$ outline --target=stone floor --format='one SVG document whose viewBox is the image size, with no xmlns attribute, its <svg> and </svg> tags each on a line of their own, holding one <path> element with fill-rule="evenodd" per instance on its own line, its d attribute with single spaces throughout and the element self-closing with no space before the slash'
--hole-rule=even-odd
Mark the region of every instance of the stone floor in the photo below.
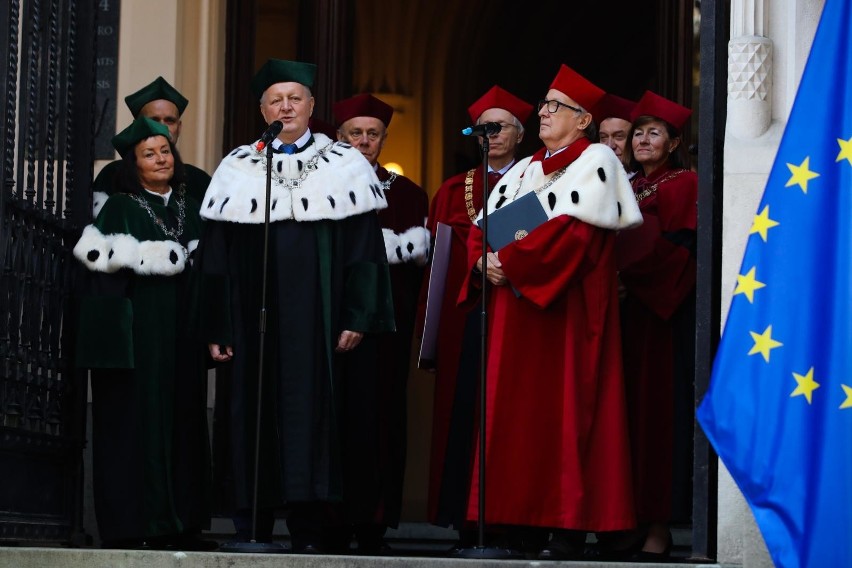
<svg viewBox="0 0 852 568">
<path fill-rule="evenodd" d="M 631 566 L 683 568 L 696 566 L 688 563 L 640 564 L 589 562 L 549 562 L 525 560 L 512 561 L 504 560 L 466 560 L 432 557 L 428 556 L 410 557 L 395 556 L 379 557 L 303 555 L 280 554 L 272 555 L 248 554 L 233 554 L 218 552 L 183 552 L 45 548 L 8 548 L 0 548 L 0 568 L 245 568 L 326 568 L 508 568 L 561 566 L 572 567 L 621 568 Z M 704 564 L 721 568 L 719 564 Z"/>
</svg>

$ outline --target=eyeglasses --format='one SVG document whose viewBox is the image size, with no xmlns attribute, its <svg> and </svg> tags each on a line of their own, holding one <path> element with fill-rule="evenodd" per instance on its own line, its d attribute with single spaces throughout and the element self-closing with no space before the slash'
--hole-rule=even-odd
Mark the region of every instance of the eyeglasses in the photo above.
<svg viewBox="0 0 852 568">
<path fill-rule="evenodd" d="M 537 102 L 537 111 L 541 111 L 542 108 L 546 106 L 548 113 L 556 113 L 559 109 L 559 107 L 565 107 L 579 113 L 585 112 L 581 108 L 575 107 L 561 102 L 556 100 L 548 100 L 544 99 Z"/>
</svg>

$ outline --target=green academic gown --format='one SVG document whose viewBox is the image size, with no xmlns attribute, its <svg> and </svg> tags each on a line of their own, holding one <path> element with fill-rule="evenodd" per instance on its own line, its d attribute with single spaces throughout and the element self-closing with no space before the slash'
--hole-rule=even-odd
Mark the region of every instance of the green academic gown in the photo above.
<svg viewBox="0 0 852 568">
<path fill-rule="evenodd" d="M 208 524 L 209 458 L 206 419 L 206 371 L 204 365 L 204 345 L 196 340 L 190 328 L 190 261 L 202 229 L 196 200 L 185 196 L 182 230 L 175 241 L 151 219 L 156 216 L 174 233 L 179 229 L 181 190 L 173 191 L 167 206 L 161 197 L 145 192 L 138 196 L 120 193 L 109 198 L 93 223 L 86 227 L 73 252 L 87 270 L 77 327 L 76 365 L 91 370 L 93 426 L 93 471 L 95 508 L 101 539 L 105 543 L 172 535 L 199 530 Z M 136 200 L 143 200 L 150 212 Z"/>
</svg>

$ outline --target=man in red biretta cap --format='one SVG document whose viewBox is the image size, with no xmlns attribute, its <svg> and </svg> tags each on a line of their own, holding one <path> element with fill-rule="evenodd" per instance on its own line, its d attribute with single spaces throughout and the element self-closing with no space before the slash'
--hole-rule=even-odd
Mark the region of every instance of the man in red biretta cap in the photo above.
<svg viewBox="0 0 852 568">
<path fill-rule="evenodd" d="M 611 149 L 597 143 L 592 111 L 605 92 L 572 69 L 563 64 L 538 108 L 539 136 L 545 147 L 507 171 L 489 197 L 488 212 L 511 208 L 520 198 L 533 194 L 547 219 L 499 249 L 488 252 L 486 266 L 482 266 L 481 230 L 472 226 L 468 240 L 468 265 L 459 300 L 468 304 L 480 298 L 480 270 L 490 282 L 486 406 L 486 524 L 540 527 L 553 535 L 538 558 L 556 560 L 581 558 L 587 531 L 627 530 L 635 525 L 618 311 L 615 248 L 616 231 L 641 224 L 642 217 L 623 167 Z M 467 517 L 476 520 L 480 487 L 475 473 L 472 477 Z"/>
<path fill-rule="evenodd" d="M 365 337 L 358 349 L 346 361 L 347 373 L 358 377 L 358 387 L 345 390 L 346 417 L 345 438 L 346 481 L 351 485 L 345 489 L 343 518 L 347 526 L 346 533 L 354 532 L 360 554 L 377 555 L 387 547 L 383 540 L 386 527 L 397 527 L 400 518 L 407 443 L 407 387 L 414 322 L 422 276 L 429 254 L 430 236 L 425 224 L 428 211 L 428 196 L 424 190 L 407 177 L 387 170 L 379 164 L 379 158 L 388 136 L 388 128 L 395 109 L 371 94 L 360 94 L 334 103 L 333 108 L 338 140 L 352 145 L 367 159 L 380 181 L 380 190 L 386 198 L 389 207 L 378 212 L 390 274 L 396 332 Z"/>
<path fill-rule="evenodd" d="M 434 238 L 440 223 L 448 226 L 451 232 L 445 290 L 442 298 L 429 298 L 430 303 L 437 302 L 441 307 L 435 361 L 420 363 L 436 371 L 428 508 L 428 518 L 434 524 L 462 529 L 466 526 L 465 514 L 471 471 L 475 417 L 475 403 L 479 373 L 480 341 L 479 308 L 456 306 L 456 297 L 468 269 L 465 244 L 474 220 L 483 203 L 483 165 L 444 180 L 433 199 L 430 210 L 428 226 Z M 494 122 L 501 125 L 501 130 L 489 137 L 488 169 L 489 189 L 493 189 L 502 175 L 514 165 L 517 147 L 524 135 L 524 123 L 532 113 L 534 107 L 496 84 L 467 108 L 471 121 L 476 124 Z M 475 544 L 475 531 L 461 530 L 462 545 Z M 421 291 L 421 316 L 426 303 L 428 272 Z M 421 321 L 416 328 L 423 330 Z"/>
<path fill-rule="evenodd" d="M 607 92 L 592 111 L 599 130 L 599 141 L 612 149 L 628 171 L 628 177 L 632 177 L 633 173 L 629 170 L 628 154 L 625 150 L 631 125 L 630 115 L 636 105 L 634 102 Z"/>
</svg>

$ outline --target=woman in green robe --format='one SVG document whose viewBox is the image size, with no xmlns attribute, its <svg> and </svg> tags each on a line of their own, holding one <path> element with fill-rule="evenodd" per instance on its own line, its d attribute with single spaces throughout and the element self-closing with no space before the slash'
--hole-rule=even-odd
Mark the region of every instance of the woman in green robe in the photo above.
<svg viewBox="0 0 852 568">
<path fill-rule="evenodd" d="M 142 116 L 111 140 L 123 158 L 120 176 L 122 191 L 109 197 L 93 224 L 86 227 L 73 253 L 88 271 L 77 328 L 76 365 L 91 370 L 93 428 L 93 476 L 96 517 L 103 546 L 111 548 L 143 547 L 193 549 L 216 547 L 196 536 L 208 524 L 209 458 L 206 417 L 206 375 L 203 345 L 196 342 L 189 328 L 192 301 L 190 267 L 201 229 L 198 203 L 185 194 L 182 164 L 165 126 Z"/>
</svg>

